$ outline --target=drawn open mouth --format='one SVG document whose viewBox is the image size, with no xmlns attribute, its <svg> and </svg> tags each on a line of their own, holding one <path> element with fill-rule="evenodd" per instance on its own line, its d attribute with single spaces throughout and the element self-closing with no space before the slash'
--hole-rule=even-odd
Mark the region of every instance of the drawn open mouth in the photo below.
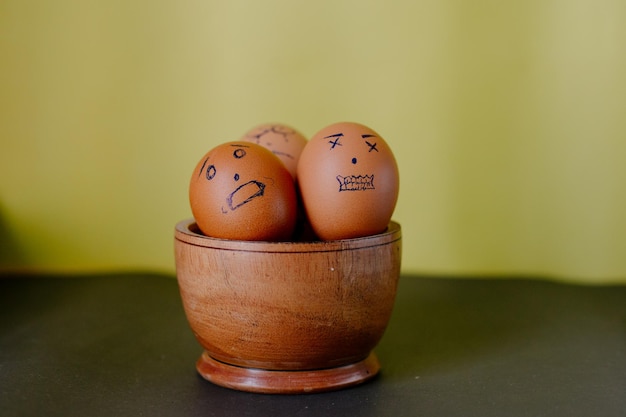
<svg viewBox="0 0 626 417">
<path fill-rule="evenodd" d="M 265 184 L 256 180 L 252 180 L 237 187 L 227 198 L 228 207 L 232 210 L 234 210 L 251 201 L 255 198 L 260 197 L 264 195 Z"/>
<path fill-rule="evenodd" d="M 375 189 L 374 184 L 374 174 L 369 175 L 360 175 L 356 176 L 352 175 L 344 177 L 338 174 L 336 178 L 339 183 L 339 191 L 361 191 L 371 189 Z"/>
</svg>

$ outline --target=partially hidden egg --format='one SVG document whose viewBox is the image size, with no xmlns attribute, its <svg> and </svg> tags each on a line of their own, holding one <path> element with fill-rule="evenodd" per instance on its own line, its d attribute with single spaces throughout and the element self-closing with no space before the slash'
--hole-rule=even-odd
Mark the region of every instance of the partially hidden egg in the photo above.
<svg viewBox="0 0 626 417">
<path fill-rule="evenodd" d="M 278 241 L 290 239 L 295 227 L 297 208 L 297 200 L 294 181 L 290 174 L 278 157 L 261 145 L 243 141 L 227 142 L 217 146 L 205 154 L 198 163 L 192 174 L 189 190 L 189 197 L 192 213 L 200 230 L 207 236 L 224 239 Z"/>
<path fill-rule="evenodd" d="M 399 173 L 396 161 L 390 148 L 384 139 L 375 131 L 364 125 L 351 122 L 342 122 L 327 126 L 314 135 L 308 142 L 300 156 L 297 171 L 297 177 L 302 200 L 308 221 L 317 236 L 323 240 L 331 240 L 362 237 L 383 232 L 391 219 L 397 201 L 399 190 Z"/>
<path fill-rule="evenodd" d="M 307 142 L 307 138 L 300 132 L 288 125 L 280 123 L 266 123 L 254 127 L 245 133 L 239 140 L 256 143 L 272 151 L 284 164 L 294 179 L 296 178 L 297 166 L 300 155 Z"/>
</svg>

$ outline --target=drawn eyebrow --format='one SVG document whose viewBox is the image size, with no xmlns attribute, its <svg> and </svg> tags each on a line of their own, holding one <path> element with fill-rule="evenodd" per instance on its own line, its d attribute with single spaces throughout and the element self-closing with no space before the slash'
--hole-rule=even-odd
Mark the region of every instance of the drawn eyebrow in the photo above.
<svg viewBox="0 0 626 417">
<path fill-rule="evenodd" d="M 203 172 L 207 162 L 209 158 L 208 156 L 204 161 L 198 175 L 199 178 L 201 174 Z"/>
<path fill-rule="evenodd" d="M 364 139 L 372 137 L 376 137 L 376 135 L 370 134 L 364 134 L 360 136 Z"/>
<path fill-rule="evenodd" d="M 342 137 L 343 135 L 343 133 L 335 133 L 337 134 L 330 135 L 325 137 L 325 139 L 330 138 L 338 137 Z"/>
</svg>

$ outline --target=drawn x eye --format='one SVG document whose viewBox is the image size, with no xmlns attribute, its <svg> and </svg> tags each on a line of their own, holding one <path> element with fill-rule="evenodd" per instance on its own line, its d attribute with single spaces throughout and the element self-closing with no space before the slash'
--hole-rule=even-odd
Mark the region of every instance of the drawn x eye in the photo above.
<svg viewBox="0 0 626 417">
<path fill-rule="evenodd" d="M 369 134 L 365 134 L 361 136 L 363 137 L 361 138 L 366 139 L 365 141 L 365 142 L 369 147 L 368 153 L 369 152 L 375 151 L 378 152 L 378 150 L 376 146 L 377 145 L 376 142 L 374 142 L 372 143 L 367 140 L 368 138 L 377 137 L 374 135 Z"/>
<path fill-rule="evenodd" d="M 343 133 L 340 133 L 336 134 L 325 137 L 325 139 L 332 139 L 327 142 L 331 144 L 331 148 L 329 149 L 333 149 L 337 146 L 343 146 L 341 142 L 340 143 L 340 139 L 344 136 Z"/>
</svg>

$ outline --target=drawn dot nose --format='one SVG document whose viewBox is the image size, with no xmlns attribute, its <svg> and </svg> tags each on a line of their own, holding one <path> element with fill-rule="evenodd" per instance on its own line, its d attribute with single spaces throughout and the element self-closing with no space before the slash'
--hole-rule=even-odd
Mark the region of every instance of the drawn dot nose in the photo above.
<svg viewBox="0 0 626 417">
<path fill-rule="evenodd" d="M 352 158 L 351 162 L 353 163 L 351 164 L 356 164 L 357 162 L 357 158 Z"/>
<path fill-rule="evenodd" d="M 240 177 L 238 173 L 235 173 L 234 178 L 235 181 L 238 181 Z"/>
</svg>

